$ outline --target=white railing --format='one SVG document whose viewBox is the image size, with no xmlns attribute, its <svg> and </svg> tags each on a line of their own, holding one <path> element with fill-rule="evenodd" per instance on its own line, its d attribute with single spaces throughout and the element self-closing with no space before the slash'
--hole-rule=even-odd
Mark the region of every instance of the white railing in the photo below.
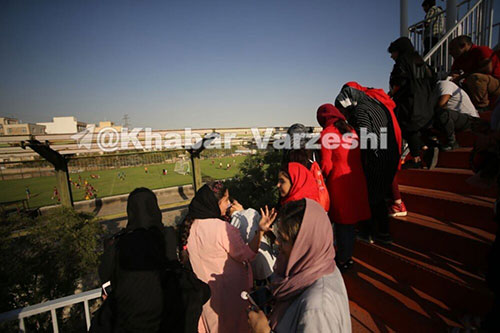
<svg viewBox="0 0 500 333">
<path fill-rule="evenodd" d="M 434 66 L 438 72 L 449 71 L 451 64 L 451 58 L 448 52 L 448 43 L 454 38 L 460 35 L 469 35 L 474 43 L 480 45 L 492 46 L 493 28 L 493 8 L 494 0 L 465 0 L 457 5 L 457 15 L 458 21 L 450 31 L 444 31 L 444 29 L 438 29 L 438 41 L 432 39 L 435 24 L 444 25 L 446 10 L 432 17 L 421 21 L 409 27 L 409 37 L 417 51 L 423 56 L 426 61 Z"/>
<path fill-rule="evenodd" d="M 492 40 L 493 18 L 493 0 L 478 0 L 457 23 L 451 30 L 444 34 L 437 44 L 424 56 L 424 60 L 436 69 L 437 73 L 446 73 L 450 71 L 452 60 L 449 50 L 449 43 L 456 37 L 462 35 L 466 35 L 470 36 L 474 44 L 485 45 L 491 47 Z"/>
<path fill-rule="evenodd" d="M 432 43 L 432 39 L 437 37 L 440 40 L 445 32 L 445 26 L 446 22 L 445 17 L 446 13 L 444 9 L 442 11 L 409 27 L 408 29 L 409 33 L 409 38 L 414 46 L 417 52 L 422 55 L 430 50 Z M 435 26 L 437 28 L 438 34 L 436 35 L 433 34 Z"/>
<path fill-rule="evenodd" d="M 433 44 L 433 37 L 435 37 L 439 40 L 443 37 L 446 32 L 446 10 L 440 7 L 442 11 L 433 16 L 416 23 L 408 28 L 409 33 L 409 37 L 415 48 L 422 56 L 430 50 Z M 456 5 L 456 14 L 458 20 L 465 16 L 470 9 L 473 2 L 478 0 L 465 0 Z M 438 31 L 437 35 L 433 35 L 435 25 L 441 26 L 436 30 Z"/>
<path fill-rule="evenodd" d="M 50 311 L 51 315 L 52 325 L 54 333 L 58 333 L 59 331 L 56 310 L 64 307 L 69 306 L 83 302 L 84 306 L 85 317 L 87 330 L 90 328 L 91 318 L 90 313 L 89 300 L 92 300 L 101 297 L 101 288 L 96 289 L 69 296 L 22 308 L 13 310 L 0 314 L 0 323 L 16 320 L 19 320 L 19 332 L 26 332 L 24 320 L 25 318 Z"/>
</svg>

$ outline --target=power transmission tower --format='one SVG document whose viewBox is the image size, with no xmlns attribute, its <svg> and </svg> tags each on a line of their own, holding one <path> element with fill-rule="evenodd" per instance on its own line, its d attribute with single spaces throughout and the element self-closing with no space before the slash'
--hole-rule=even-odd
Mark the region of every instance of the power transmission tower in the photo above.
<svg viewBox="0 0 500 333">
<path fill-rule="evenodd" d="M 123 117 L 122 122 L 122 126 L 125 128 L 129 128 L 130 125 L 129 122 L 130 119 L 128 114 L 125 114 Z"/>
</svg>

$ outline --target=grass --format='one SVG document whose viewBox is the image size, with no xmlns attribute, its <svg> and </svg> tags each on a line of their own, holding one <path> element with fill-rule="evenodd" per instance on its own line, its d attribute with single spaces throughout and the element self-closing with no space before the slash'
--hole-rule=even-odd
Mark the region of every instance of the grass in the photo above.
<svg viewBox="0 0 500 333">
<path fill-rule="evenodd" d="M 192 183 L 192 175 L 181 175 L 174 172 L 175 163 L 166 164 L 150 165 L 146 174 L 143 166 L 99 171 L 88 171 L 70 174 L 72 181 L 78 181 L 78 176 L 82 177 L 82 181 L 87 180 L 97 191 L 98 197 L 103 197 L 128 193 L 138 187 L 147 187 L 151 189 L 155 189 L 190 184 Z M 29 187 L 31 195 L 29 202 L 31 208 L 55 204 L 58 200 L 52 200 L 53 189 L 56 184 L 55 176 L 47 176 L 32 178 L 0 181 L 0 203 L 10 201 L 26 199 L 25 187 Z M 244 160 L 246 156 L 235 156 L 237 157 L 208 158 L 201 161 L 202 177 L 210 177 L 214 179 L 222 179 L 234 177 L 239 172 L 239 164 Z M 73 201 L 85 200 L 85 195 L 84 185 L 79 189 L 72 185 Z M 228 170 L 218 168 L 221 161 L 224 167 L 229 163 L 232 167 Z M 125 179 L 121 180 L 117 175 L 121 171 L 125 173 Z M 91 179 L 90 174 L 99 175 L 99 179 Z M 167 169 L 167 176 L 162 175 L 162 169 Z"/>
</svg>

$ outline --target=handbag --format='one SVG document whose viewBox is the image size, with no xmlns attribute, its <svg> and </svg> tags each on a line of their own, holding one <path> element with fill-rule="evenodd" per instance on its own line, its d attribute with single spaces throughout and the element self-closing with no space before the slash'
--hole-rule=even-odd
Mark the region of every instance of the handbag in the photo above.
<svg viewBox="0 0 500 333">
<path fill-rule="evenodd" d="M 311 164 L 310 170 L 318 186 L 319 198 L 319 202 L 326 212 L 328 212 L 330 208 L 330 199 L 327 187 L 326 187 L 322 173 L 319 165 L 316 160 L 314 153 L 313 155 L 313 161 L 309 161 L 312 163 Z"/>
</svg>

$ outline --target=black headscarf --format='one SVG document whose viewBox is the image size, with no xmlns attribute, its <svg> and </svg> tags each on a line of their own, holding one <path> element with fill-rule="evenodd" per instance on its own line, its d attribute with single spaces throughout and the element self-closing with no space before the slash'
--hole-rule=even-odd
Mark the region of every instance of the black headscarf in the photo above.
<svg viewBox="0 0 500 333">
<path fill-rule="evenodd" d="M 413 62 L 417 65 L 420 66 L 425 63 L 422 57 L 418 53 L 415 49 L 410 39 L 406 37 L 400 37 L 391 43 L 388 49 L 389 54 L 393 52 L 398 52 L 398 58 L 396 59 L 396 63 L 403 61 L 408 61 Z"/>
<path fill-rule="evenodd" d="M 399 53 L 399 55 L 411 54 L 415 52 L 415 50 L 409 38 L 405 37 L 401 37 L 391 43 L 388 49 L 388 53 L 397 52 Z"/>
<path fill-rule="evenodd" d="M 131 192 L 128 198 L 127 205 L 127 209 L 128 221 L 126 229 L 130 231 L 140 228 L 148 229 L 156 226 L 159 230 L 163 229 L 162 218 L 162 214 L 158 204 L 156 195 L 150 189 L 142 187 L 143 188 L 138 188 Z"/>
<path fill-rule="evenodd" d="M 335 100 L 335 106 L 340 110 L 344 109 L 351 113 L 356 111 L 356 107 L 360 101 L 364 100 L 368 98 L 365 93 L 348 85 L 344 85 Z"/>
<path fill-rule="evenodd" d="M 188 218 L 195 219 L 221 218 L 221 214 L 219 206 L 218 200 L 215 195 L 214 192 L 226 190 L 225 189 L 221 182 L 215 182 L 212 190 L 207 183 L 199 189 L 189 205 Z"/>
<path fill-rule="evenodd" d="M 430 126 L 434 117 L 433 92 L 436 80 L 434 71 L 414 49 L 409 39 L 405 37 L 401 37 L 391 43 L 388 49 L 389 52 L 397 51 L 399 54 L 395 61 L 395 64 L 391 73 L 390 82 L 391 87 L 397 86 L 400 88 L 393 94 L 393 99 L 396 104 L 396 112 L 401 129 L 404 133 L 420 131 Z"/>
</svg>

